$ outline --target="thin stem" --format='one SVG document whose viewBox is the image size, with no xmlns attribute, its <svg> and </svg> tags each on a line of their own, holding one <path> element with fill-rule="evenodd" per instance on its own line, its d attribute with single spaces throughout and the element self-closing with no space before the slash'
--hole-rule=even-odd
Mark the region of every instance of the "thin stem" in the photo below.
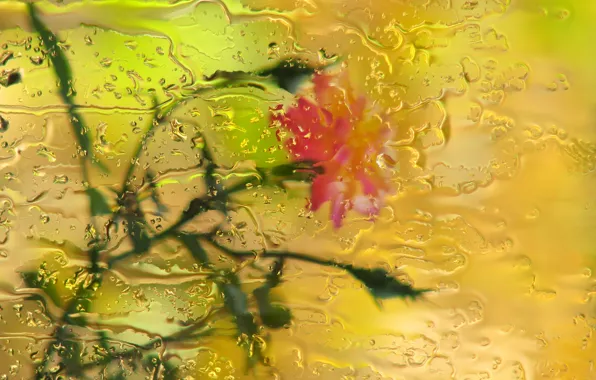
<svg viewBox="0 0 596 380">
<path fill-rule="evenodd" d="M 235 250 L 225 246 L 217 242 L 212 239 L 208 239 L 207 242 L 225 254 L 238 258 L 258 257 L 267 258 L 292 259 L 300 261 L 307 262 L 323 266 L 331 267 L 335 267 L 343 269 L 347 269 L 347 264 L 339 263 L 335 261 L 322 259 L 317 257 L 299 253 L 288 251 L 263 251 L 265 252 L 247 251 Z"/>
<path fill-rule="evenodd" d="M 146 144 L 147 140 L 151 135 L 154 129 L 158 126 L 162 119 L 158 106 L 156 97 L 154 95 L 153 99 L 153 105 L 154 113 L 149 125 L 149 126 L 143 135 L 140 142 L 137 145 L 133 155 L 131 159 L 121 187 L 121 194 L 125 193 L 128 188 L 128 183 L 135 169 L 136 164 L 139 157 L 143 149 Z"/>
</svg>

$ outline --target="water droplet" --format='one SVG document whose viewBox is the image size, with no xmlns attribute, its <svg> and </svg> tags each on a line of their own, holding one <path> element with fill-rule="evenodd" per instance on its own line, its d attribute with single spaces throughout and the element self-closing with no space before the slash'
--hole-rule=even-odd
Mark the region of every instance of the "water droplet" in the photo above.
<svg viewBox="0 0 596 380">
<path fill-rule="evenodd" d="M 65 175 L 56 175 L 54 178 L 53 182 L 56 184 L 64 184 L 68 183 L 69 180 L 67 176 Z"/>
<path fill-rule="evenodd" d="M 99 62 L 101 66 L 108 68 L 109 67 L 112 65 L 112 60 L 108 58 L 104 58 Z"/>
<path fill-rule="evenodd" d="M 0 75 L 0 85 L 7 87 L 20 82 L 22 78 L 20 73 L 18 69 L 13 69 L 9 70 L 2 70 L 1 74 Z"/>
<path fill-rule="evenodd" d="M 54 152 L 50 151 L 47 147 L 43 146 L 40 146 L 37 151 L 37 155 L 42 156 L 47 158 L 49 162 L 54 162 L 56 161 L 56 157 Z"/>
<path fill-rule="evenodd" d="M 135 51 L 138 46 L 138 42 L 134 40 L 128 40 L 124 42 L 124 45 L 128 48 Z"/>
</svg>

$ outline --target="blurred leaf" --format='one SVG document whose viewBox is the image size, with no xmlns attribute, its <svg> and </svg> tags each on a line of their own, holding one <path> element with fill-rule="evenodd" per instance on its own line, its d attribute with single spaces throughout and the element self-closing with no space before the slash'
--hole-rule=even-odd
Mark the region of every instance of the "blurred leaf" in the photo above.
<svg viewBox="0 0 596 380">
<path fill-rule="evenodd" d="M 112 211 L 104 197 L 97 189 L 93 188 L 89 188 L 86 190 L 91 206 L 91 212 L 93 216 L 112 214 Z"/>
<path fill-rule="evenodd" d="M 174 361 L 172 360 L 167 360 L 169 361 L 162 362 L 162 364 L 164 368 L 163 376 L 163 380 L 178 380 L 180 379 L 179 374 L 178 367 Z M 158 377 L 154 375 L 154 379 Z"/>
<path fill-rule="evenodd" d="M 205 78 L 209 81 L 213 81 L 219 79 L 224 79 L 232 85 L 236 82 L 245 82 L 251 80 L 258 80 L 258 77 L 268 77 L 276 86 L 294 94 L 304 82 L 308 81 L 317 70 L 324 69 L 324 67 L 314 67 L 300 62 L 294 59 L 288 59 L 277 63 L 273 66 L 261 69 L 256 71 L 256 76 L 250 72 L 240 71 L 229 72 L 227 71 L 216 71 L 211 77 Z M 253 85 L 257 85 L 256 81 Z"/>
<path fill-rule="evenodd" d="M 249 337 L 257 333 L 257 326 L 252 315 L 248 310 L 248 300 L 246 294 L 243 292 L 238 283 L 223 283 L 221 287 L 224 297 L 224 303 L 226 307 L 235 317 L 239 333 L 245 334 Z"/>
<path fill-rule="evenodd" d="M 196 216 L 210 209 L 210 207 L 207 201 L 201 197 L 197 197 L 199 198 L 194 198 L 183 212 L 181 218 L 182 223 L 186 222 L 192 219 Z"/>
<path fill-rule="evenodd" d="M 292 319 L 292 314 L 290 310 L 284 306 L 272 304 L 270 298 L 270 293 L 271 287 L 268 285 L 254 289 L 253 293 L 258 304 L 259 314 L 264 325 L 268 327 L 276 329 L 281 328 L 289 324 Z"/>
<path fill-rule="evenodd" d="M 198 240 L 196 236 L 182 233 L 177 237 L 182 243 L 190 252 L 195 260 L 199 263 L 205 265 L 209 264 L 207 253 Z"/>
<path fill-rule="evenodd" d="M 297 92 L 301 85 L 312 77 L 316 70 L 316 69 L 305 64 L 290 60 L 281 62 L 275 67 L 258 72 L 258 75 L 271 77 L 277 86 L 293 94 Z"/>
<path fill-rule="evenodd" d="M 65 365 L 65 371 L 67 375 L 73 376 L 76 378 L 81 378 L 83 371 L 82 359 L 83 355 L 82 344 L 77 341 L 75 335 L 69 333 L 68 336 L 62 338 L 61 343 L 62 347 L 62 351 L 60 354 L 62 361 Z"/>
<path fill-rule="evenodd" d="M 239 345 L 243 347 L 247 354 L 247 362 L 246 373 L 257 364 L 257 362 L 263 359 L 261 350 L 262 348 L 260 341 L 257 339 L 258 327 L 255 322 L 253 314 L 248 311 L 248 301 L 247 296 L 240 287 L 239 280 L 235 274 L 228 274 L 228 282 L 218 282 L 224 296 L 224 303 L 226 307 L 235 318 L 235 322 L 238 330 L 238 338 Z"/>
<path fill-rule="evenodd" d="M 127 378 L 125 371 L 121 369 L 117 373 L 109 375 L 108 378 L 110 380 L 126 380 Z"/>
<path fill-rule="evenodd" d="M 275 166 L 270 169 L 259 169 L 265 174 L 264 176 L 269 183 L 278 185 L 279 183 L 287 180 L 302 181 L 310 181 L 315 175 L 323 173 L 323 166 L 317 166 L 315 162 L 305 161 L 298 161 Z"/>
<path fill-rule="evenodd" d="M 278 286 L 281 281 L 281 279 L 284 263 L 285 265 L 285 259 L 282 257 L 275 261 L 272 269 L 266 278 L 267 280 L 268 285 L 272 288 Z"/>
<path fill-rule="evenodd" d="M 167 208 L 161 201 L 159 194 L 158 189 L 155 182 L 155 176 L 152 170 L 148 169 L 145 175 L 149 185 L 151 192 L 151 197 L 153 202 L 158 210 L 158 214 L 160 215 L 165 212 L 167 212 Z"/>
<path fill-rule="evenodd" d="M 371 294 L 376 299 L 405 298 L 417 299 L 424 293 L 430 291 L 427 289 L 414 289 L 411 285 L 403 283 L 391 276 L 382 268 L 367 269 L 354 267 L 350 265 L 341 266 L 350 273 L 357 279 L 363 283 Z"/>
<path fill-rule="evenodd" d="M 28 288 L 37 288 L 43 290 L 44 292 L 56 306 L 62 307 L 62 300 L 57 289 L 55 284 L 50 283 L 41 281 L 43 280 L 40 276 L 38 271 L 32 271 L 28 272 L 23 272 L 20 274 Z"/>
<path fill-rule="evenodd" d="M 150 248 L 151 244 L 151 240 L 146 230 L 145 222 L 141 219 L 133 216 L 127 216 L 127 227 L 128 235 L 132 241 L 135 253 L 142 253 L 146 251 Z"/>
<path fill-rule="evenodd" d="M 69 63 L 64 53 L 58 44 L 58 38 L 45 25 L 40 18 L 36 7 L 33 2 L 27 4 L 32 25 L 34 29 L 40 36 L 47 51 L 47 54 L 52 63 L 54 71 L 59 81 L 59 93 L 64 103 L 68 105 L 67 111 L 70 117 L 70 121 L 81 148 L 86 152 L 86 156 L 93 161 L 93 154 L 91 142 L 88 133 L 89 130 L 84 121 L 81 115 L 77 112 L 73 97 L 75 93 L 72 87 L 73 81 L 72 71 Z M 102 170 L 107 171 L 106 167 L 98 161 L 96 164 L 100 166 Z"/>
<path fill-rule="evenodd" d="M 284 177 L 288 177 L 294 174 L 296 170 L 296 166 L 293 162 L 288 164 L 284 164 L 273 167 L 270 171 L 272 175 L 277 176 Z"/>
</svg>

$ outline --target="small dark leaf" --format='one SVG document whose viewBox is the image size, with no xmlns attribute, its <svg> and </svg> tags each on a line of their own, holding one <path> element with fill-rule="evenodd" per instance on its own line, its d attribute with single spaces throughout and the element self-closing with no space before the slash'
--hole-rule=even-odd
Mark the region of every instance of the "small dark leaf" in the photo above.
<svg viewBox="0 0 596 380">
<path fill-rule="evenodd" d="M 258 74 L 262 76 L 270 76 L 279 87 L 291 93 L 296 93 L 302 83 L 310 79 L 315 72 L 316 69 L 304 64 L 289 60 L 281 62 L 275 67 L 261 71 Z"/>
<path fill-rule="evenodd" d="M 239 333 L 244 334 L 250 337 L 257 333 L 257 327 L 254 321 L 254 317 L 248 310 L 248 302 L 247 297 L 238 284 L 234 283 L 226 283 L 221 285 L 224 298 L 224 303 L 226 307 L 235 317 Z"/>
<path fill-rule="evenodd" d="M 292 319 L 292 312 L 287 308 L 280 305 L 272 304 L 270 298 L 270 291 L 271 287 L 268 285 L 255 289 L 253 293 L 257 302 L 259 310 L 259 314 L 264 325 L 271 328 L 277 329 L 288 325 Z"/>
<path fill-rule="evenodd" d="M 383 269 L 379 268 L 371 269 L 357 268 L 347 264 L 344 268 L 346 270 L 365 285 L 372 296 L 376 299 L 405 298 L 417 299 L 424 293 L 428 291 L 427 289 L 414 289 L 411 285 L 403 283 L 391 276 Z"/>
<path fill-rule="evenodd" d="M 144 222 L 140 221 L 133 217 L 127 217 L 128 229 L 128 235 L 131 239 L 133 243 L 134 251 L 137 253 L 142 253 L 146 251 L 150 248 L 151 244 L 151 240 L 146 230 Z"/>
<path fill-rule="evenodd" d="M 0 132 L 4 132 L 8 130 L 9 124 L 8 120 L 7 120 L 1 116 L 0 117 Z"/>
<path fill-rule="evenodd" d="M 295 165 L 290 163 L 291 164 L 285 164 L 276 166 L 271 169 L 271 174 L 276 176 L 285 177 L 290 176 L 294 173 L 296 169 Z"/>
<path fill-rule="evenodd" d="M 201 198 L 196 198 L 191 201 L 186 209 L 183 213 L 182 218 L 183 221 L 187 221 L 204 212 L 209 210 L 209 205 L 205 199 Z"/>
<path fill-rule="evenodd" d="M 260 316 L 262 320 L 265 325 L 271 328 L 277 329 L 282 328 L 290 324 L 292 319 L 292 315 L 291 311 L 287 308 L 283 306 L 279 305 L 272 305 L 267 311 L 261 312 Z"/>
<path fill-rule="evenodd" d="M 91 204 L 91 212 L 93 216 L 104 215 L 110 214 L 113 212 L 102 194 L 96 189 L 92 188 L 89 188 L 86 190 Z"/>
<path fill-rule="evenodd" d="M 325 67 L 313 67 L 293 59 L 289 59 L 280 62 L 272 66 L 256 71 L 256 78 L 254 74 L 242 71 L 236 71 L 232 72 L 224 71 L 216 71 L 212 76 L 204 78 L 208 81 L 213 81 L 219 79 L 225 79 L 230 83 L 254 80 L 253 86 L 258 86 L 256 80 L 263 81 L 257 77 L 268 78 L 277 86 L 291 93 L 296 93 L 304 82 L 308 81 L 318 69 L 322 69 Z"/>
<path fill-rule="evenodd" d="M 318 165 L 314 162 L 308 161 L 299 161 L 280 165 L 274 167 L 270 169 L 270 173 L 274 176 L 283 177 L 291 177 L 302 178 L 306 174 L 314 175 L 323 173 L 323 167 Z"/>
</svg>

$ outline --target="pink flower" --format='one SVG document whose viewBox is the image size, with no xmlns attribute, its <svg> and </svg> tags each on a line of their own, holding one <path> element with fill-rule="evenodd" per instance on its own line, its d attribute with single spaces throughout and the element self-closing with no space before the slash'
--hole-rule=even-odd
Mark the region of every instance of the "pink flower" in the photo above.
<svg viewBox="0 0 596 380">
<path fill-rule="evenodd" d="M 347 211 L 352 209 L 371 218 L 378 214 L 385 195 L 390 189 L 387 176 L 377 164 L 379 158 L 387 156 L 385 144 L 392 134 L 388 124 L 372 110 L 365 97 L 355 95 L 349 83 L 346 71 L 342 75 L 335 77 L 318 73 L 314 78 L 314 99 L 310 99 L 306 96 L 299 97 L 296 105 L 281 113 L 281 106 L 273 112 L 272 122 L 294 135 L 286 141 L 287 148 L 296 161 L 314 161 L 323 168 L 323 173 L 314 178 L 311 190 L 310 208 L 316 211 L 328 200 L 331 204 L 331 218 L 336 228 L 340 227 Z"/>
</svg>

